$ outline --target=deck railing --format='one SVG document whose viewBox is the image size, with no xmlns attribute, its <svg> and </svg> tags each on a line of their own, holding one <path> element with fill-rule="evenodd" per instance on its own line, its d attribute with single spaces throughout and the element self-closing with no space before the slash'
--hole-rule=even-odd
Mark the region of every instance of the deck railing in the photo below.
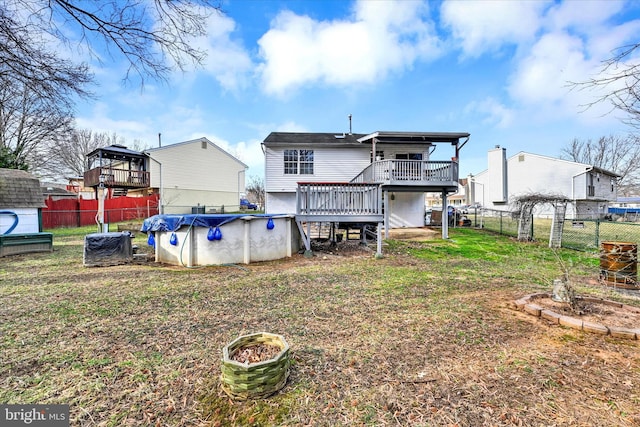
<svg viewBox="0 0 640 427">
<path fill-rule="evenodd" d="M 372 163 L 351 181 L 352 183 L 367 183 L 391 184 L 420 185 L 441 185 L 444 183 L 452 183 L 457 186 L 458 174 L 458 163 L 453 161 L 432 161 L 410 160 L 380 160 Z"/>
<path fill-rule="evenodd" d="M 84 186 L 89 187 L 98 186 L 101 182 L 107 187 L 134 188 L 146 188 L 150 186 L 150 181 L 149 172 L 145 171 L 97 167 L 87 171 L 84 174 Z"/>
<path fill-rule="evenodd" d="M 300 182 L 297 189 L 297 214 L 310 216 L 319 215 L 349 215 L 357 217 L 375 217 L 382 216 L 382 193 L 379 185 L 368 183 L 332 183 Z"/>
</svg>

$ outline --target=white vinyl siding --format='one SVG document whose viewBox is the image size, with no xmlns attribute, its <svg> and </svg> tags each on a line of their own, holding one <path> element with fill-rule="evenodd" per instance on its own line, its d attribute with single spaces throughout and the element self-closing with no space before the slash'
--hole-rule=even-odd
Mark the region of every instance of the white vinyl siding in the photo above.
<svg viewBox="0 0 640 427">
<path fill-rule="evenodd" d="M 159 189 L 162 180 L 162 195 L 166 213 L 190 213 L 192 207 L 199 205 L 206 207 L 207 211 L 214 208 L 219 209 L 223 205 L 231 210 L 239 209 L 239 194 L 245 190 L 245 174 L 246 166 L 237 159 L 207 140 L 197 139 L 150 150 L 149 170 L 151 179 L 151 187 Z"/>
<path fill-rule="evenodd" d="M 357 149 L 335 149 L 322 147 L 313 149 L 313 173 L 305 175 L 297 174 L 285 174 L 284 165 L 284 148 L 271 148 L 265 147 L 265 161 L 266 167 L 265 188 L 267 192 L 295 192 L 297 188 L 297 183 L 306 181 L 347 182 L 352 179 L 369 164 L 369 148 Z M 286 148 L 290 150 L 294 148 Z"/>
<path fill-rule="evenodd" d="M 176 144 L 151 151 L 151 157 L 162 164 L 162 179 L 164 188 L 214 191 L 225 191 L 236 192 L 244 190 L 244 165 L 239 161 L 212 144 L 207 144 L 208 148 L 202 149 L 202 140 L 196 140 L 192 142 Z M 150 164 L 152 187 L 160 187 L 159 165 L 151 159 Z"/>
<path fill-rule="evenodd" d="M 371 145 L 366 144 L 361 147 L 313 147 L 313 174 L 306 175 L 296 174 L 285 174 L 285 150 L 312 149 L 308 147 L 265 147 L 265 163 L 266 167 L 265 188 L 267 192 L 290 192 L 296 190 L 298 182 L 311 181 L 322 182 L 349 182 L 370 164 L 371 152 Z M 428 160 L 429 146 L 419 146 L 408 144 L 391 146 L 379 144 L 376 148 L 377 152 L 383 151 L 385 159 L 394 159 L 397 153 L 422 153 L 423 160 Z"/>
<path fill-rule="evenodd" d="M 550 196 L 561 196 L 575 201 L 579 206 L 578 210 L 582 212 L 597 212 L 602 209 L 602 204 L 593 204 L 590 200 L 612 201 L 616 199 L 617 190 L 614 177 L 592 171 L 589 165 L 575 162 L 527 153 L 519 153 L 507 160 L 506 172 L 508 185 L 508 199 L 510 203 L 518 196 L 537 193 Z M 477 187 L 474 201 L 483 203 L 482 194 L 486 194 L 484 204 L 488 208 L 507 210 L 511 205 L 493 205 L 491 200 L 488 196 L 491 192 L 491 188 L 497 185 L 501 185 L 497 175 L 489 170 L 476 175 L 475 179 Z M 536 216 L 551 216 L 553 207 L 547 205 L 536 208 Z M 575 207 L 571 205 L 569 209 L 569 216 Z M 592 196 L 589 192 L 589 186 L 593 186 Z"/>
</svg>

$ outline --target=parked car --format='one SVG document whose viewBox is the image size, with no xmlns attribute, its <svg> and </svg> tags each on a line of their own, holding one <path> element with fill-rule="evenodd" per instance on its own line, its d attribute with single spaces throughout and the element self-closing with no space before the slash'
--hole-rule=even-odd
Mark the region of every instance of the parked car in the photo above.
<svg viewBox="0 0 640 427">
<path fill-rule="evenodd" d="M 465 212 L 463 213 L 470 214 L 476 214 L 481 209 L 481 205 L 479 203 L 475 203 L 477 204 L 470 205 L 467 207 Z"/>
<path fill-rule="evenodd" d="M 257 210 L 258 208 L 257 204 L 251 203 L 248 199 L 244 199 L 244 198 L 240 200 L 240 209 L 246 209 L 253 210 Z"/>
</svg>

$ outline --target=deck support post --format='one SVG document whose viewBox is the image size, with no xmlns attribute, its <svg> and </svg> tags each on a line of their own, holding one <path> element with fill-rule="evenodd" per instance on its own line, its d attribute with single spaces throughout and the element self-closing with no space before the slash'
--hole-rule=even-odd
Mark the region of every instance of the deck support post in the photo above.
<svg viewBox="0 0 640 427">
<path fill-rule="evenodd" d="M 385 239 L 389 239 L 389 231 L 390 227 L 389 220 L 390 205 L 389 193 L 388 191 L 384 191 L 384 207 L 385 205 L 384 212 L 384 223 L 385 235 Z"/>
<path fill-rule="evenodd" d="M 442 192 L 442 239 L 447 239 L 449 238 L 448 233 L 448 210 L 447 193 L 444 189 Z"/>
</svg>

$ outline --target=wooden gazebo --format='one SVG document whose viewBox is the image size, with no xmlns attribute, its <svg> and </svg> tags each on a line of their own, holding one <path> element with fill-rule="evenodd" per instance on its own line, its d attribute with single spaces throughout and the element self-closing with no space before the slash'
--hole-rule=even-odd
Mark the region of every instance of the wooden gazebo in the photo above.
<svg viewBox="0 0 640 427">
<path fill-rule="evenodd" d="M 125 189 L 146 188 L 150 186 L 150 175 L 148 171 L 148 155 L 143 153 L 127 149 L 124 145 L 112 145 L 107 147 L 96 149 L 87 155 L 87 169 L 84 173 L 84 185 L 87 187 L 93 187 L 96 191 L 101 186 L 105 188 L 116 188 Z"/>
</svg>

